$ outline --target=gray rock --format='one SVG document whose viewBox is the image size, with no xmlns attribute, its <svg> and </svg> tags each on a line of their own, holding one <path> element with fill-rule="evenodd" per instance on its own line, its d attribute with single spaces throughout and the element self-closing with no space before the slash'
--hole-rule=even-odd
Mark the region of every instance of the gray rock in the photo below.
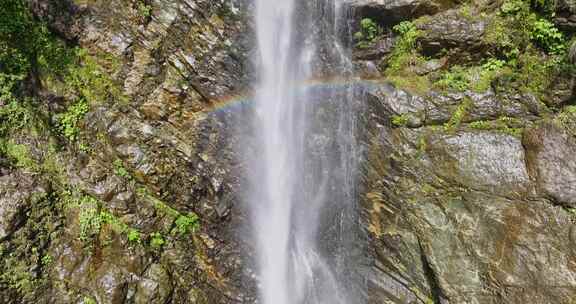
<svg viewBox="0 0 576 304">
<path fill-rule="evenodd" d="M 564 130 L 550 123 L 544 123 L 526 131 L 523 137 L 523 141 L 524 145 L 527 149 L 528 162 L 531 174 L 537 183 L 539 189 L 546 195 L 553 199 L 560 204 L 573 207 L 576 207 L 576 157 L 576 140 Z"/>
<path fill-rule="evenodd" d="M 427 56 L 435 56 L 445 49 L 451 53 L 451 60 L 468 56 L 475 57 L 482 56 L 489 47 L 483 39 L 487 26 L 487 21 L 481 18 L 467 18 L 461 15 L 460 10 L 450 10 L 436 15 L 432 18 L 428 19 L 423 23 L 418 25 L 418 28 L 424 32 L 418 40 L 422 48 L 422 53 Z"/>
<path fill-rule="evenodd" d="M 452 7 L 456 5 L 456 1 L 420 0 L 346 0 L 346 4 L 350 6 L 357 16 L 373 18 L 385 24 L 394 24 L 404 20 L 416 18 L 423 15 L 432 15 L 437 13 L 442 10 Z"/>
<path fill-rule="evenodd" d="M 461 184 L 471 189 L 478 189 L 500 194 L 525 194 L 529 189 L 530 181 L 525 164 L 525 156 L 521 141 L 513 136 L 488 132 L 461 132 L 455 135 L 432 135 L 427 143 L 432 163 L 439 174 L 457 184 Z"/>
<path fill-rule="evenodd" d="M 45 188 L 35 180 L 33 176 L 24 173 L 16 172 L 0 176 L 0 242 L 13 234 L 26 219 L 26 210 L 31 207 L 35 199 L 44 197 L 47 193 Z"/>
<path fill-rule="evenodd" d="M 138 282 L 137 289 L 135 296 L 135 304 L 159 303 L 158 304 L 166 303 L 170 296 L 172 289 L 170 277 L 166 270 L 159 264 L 152 264 L 146 272 L 143 279 Z"/>
</svg>

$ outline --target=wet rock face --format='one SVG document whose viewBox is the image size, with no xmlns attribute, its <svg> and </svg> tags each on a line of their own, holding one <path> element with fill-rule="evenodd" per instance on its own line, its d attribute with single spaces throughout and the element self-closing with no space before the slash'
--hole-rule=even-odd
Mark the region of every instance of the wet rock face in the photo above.
<svg viewBox="0 0 576 304">
<path fill-rule="evenodd" d="M 365 139 L 368 146 L 364 206 L 366 211 L 365 226 L 370 237 L 374 263 L 369 279 L 369 303 L 519 303 L 523 301 L 538 303 L 570 303 L 576 291 L 576 280 L 573 215 L 555 204 L 571 205 L 573 178 L 572 154 L 574 147 L 573 137 L 555 125 L 537 125 L 525 132 L 523 138 L 493 130 L 478 130 L 462 125 L 456 130 L 424 124 L 419 127 L 404 126 L 398 127 L 391 124 L 394 115 L 416 113 L 430 107 L 442 107 L 436 100 L 413 96 L 392 87 L 381 86 L 377 94 L 369 87 L 371 101 L 363 123 L 372 135 Z M 491 113 L 476 112 L 476 119 L 491 120 Z M 449 109 L 449 102 L 442 106 Z"/>
<path fill-rule="evenodd" d="M 357 15 L 370 17 L 388 24 L 394 24 L 400 21 L 415 18 L 424 15 L 431 15 L 455 5 L 457 1 L 427 0 L 394 0 L 390 1 L 386 0 L 347 0 L 346 4 L 350 6 Z"/>
<path fill-rule="evenodd" d="M 525 133 L 523 141 L 528 150 L 529 164 L 538 187 L 543 193 L 549 196 L 558 204 L 572 207 L 576 206 L 576 161 L 573 154 L 576 153 L 576 139 L 565 131 L 552 124 L 543 124 L 529 130 Z"/>
<path fill-rule="evenodd" d="M 39 198 L 46 194 L 45 186 L 38 182 L 32 175 L 18 172 L 12 172 L 12 173 L 0 176 L 0 242 L 12 235 L 26 219 L 26 212 L 34 202 L 35 198 Z"/>
<path fill-rule="evenodd" d="M 187 1 L 75 1 L 29 0 L 31 11 L 54 32 L 72 46 L 77 44 L 93 57 L 118 88 L 119 94 L 94 101 L 78 126 L 81 139 L 89 149 L 77 150 L 78 142 L 70 143 L 42 132 L 33 138 L 38 142 L 30 150 L 39 161 L 51 160 L 56 174 L 42 171 L 27 174 L 25 169 L 0 168 L 0 256 L 4 259 L 0 265 L 1 271 L 20 261 L 49 286 L 16 288 L 21 281 L 31 281 L 20 272 L 11 275 L 0 274 L 0 303 L 16 303 L 21 297 L 26 304 L 35 299 L 43 303 L 140 303 L 230 303 L 253 302 L 255 287 L 245 255 L 236 231 L 245 217 L 238 208 L 237 179 L 232 144 L 229 113 L 218 111 L 219 103 L 245 91 L 251 78 L 249 51 L 252 37 L 246 1 Z M 41 231 L 26 215 L 35 212 L 33 201 L 36 195 L 49 196 L 54 208 L 55 226 Z M 59 91 L 46 82 L 39 100 L 61 112 L 78 96 L 59 96 Z M 73 193 L 98 201 L 88 206 L 78 205 L 77 197 L 66 197 L 63 193 Z M 198 228 L 186 227 L 186 216 L 193 213 L 199 217 Z M 88 229 L 96 229 L 88 242 L 80 237 Z M 160 233 L 158 248 L 151 246 L 154 233 Z M 55 142 L 61 145 L 55 152 L 47 149 Z M 35 253 L 29 253 L 32 247 L 18 242 L 34 244 Z M 50 112 L 42 104 L 38 111 Z M 0 166 L 4 166 L 4 156 L 0 154 Z M 6 250 L 14 252 L 8 261 Z"/>
<path fill-rule="evenodd" d="M 487 25 L 487 21 L 480 18 L 466 17 L 462 16 L 460 10 L 450 10 L 434 16 L 434 22 L 429 22 L 422 24 L 419 28 L 425 32 L 420 40 L 423 54 L 430 56 L 434 56 L 443 51 L 447 50 L 453 52 L 456 57 L 464 57 L 465 54 L 457 54 L 460 53 L 465 53 L 471 56 L 478 56 L 484 53 L 488 47 L 483 39 Z"/>
<path fill-rule="evenodd" d="M 520 140 L 509 135 L 486 132 L 467 132 L 453 135 L 433 135 L 428 139 L 429 144 L 430 156 L 433 166 L 440 175 L 456 184 L 460 183 L 473 189 L 484 190 L 490 192 L 506 194 L 527 194 L 530 180 L 526 169 L 524 151 Z"/>
</svg>

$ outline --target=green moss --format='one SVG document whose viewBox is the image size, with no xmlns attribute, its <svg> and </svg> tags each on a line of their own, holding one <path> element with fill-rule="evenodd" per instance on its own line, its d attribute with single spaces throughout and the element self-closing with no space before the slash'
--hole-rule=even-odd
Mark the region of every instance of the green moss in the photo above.
<svg viewBox="0 0 576 304">
<path fill-rule="evenodd" d="M 388 80 L 397 87 L 406 90 L 412 94 L 421 95 L 425 95 L 430 91 L 432 86 L 429 80 L 426 76 L 421 76 L 416 74 L 412 72 L 401 72 L 394 75 L 388 77 Z"/>
<path fill-rule="evenodd" d="M 403 115 L 396 115 L 392 117 L 392 123 L 393 125 L 401 127 L 406 126 L 409 120 L 408 116 L 405 114 L 401 114 Z"/>
<path fill-rule="evenodd" d="M 114 173 L 118 176 L 129 180 L 133 178 L 132 177 L 128 171 L 124 166 L 122 160 L 118 159 L 117 159 L 113 162 L 114 169 Z"/>
<path fill-rule="evenodd" d="M 3 261 L 6 267 L 4 268 L 2 273 L 0 273 L 0 282 L 6 284 L 9 288 L 14 290 L 22 294 L 28 294 L 32 293 L 35 287 L 38 283 L 33 274 L 29 269 L 30 265 L 27 264 L 26 261 L 12 258 L 8 258 L 7 260 Z"/>
<path fill-rule="evenodd" d="M 79 222 L 80 230 L 79 239 L 86 243 L 91 242 L 95 236 L 97 236 L 100 232 L 103 220 L 100 216 L 99 203 L 96 199 L 86 196 L 81 199 L 79 208 L 80 206 Z"/>
<path fill-rule="evenodd" d="M 84 98 L 80 98 L 73 104 L 63 113 L 56 116 L 58 123 L 58 129 L 62 135 L 66 138 L 71 142 L 76 141 L 80 132 L 79 124 L 89 110 L 89 107 L 87 102 Z"/>
<path fill-rule="evenodd" d="M 150 246 L 155 249 L 160 249 L 164 246 L 166 242 L 164 238 L 161 233 L 157 232 L 155 232 L 150 235 Z"/>
<path fill-rule="evenodd" d="M 35 171 L 38 169 L 38 165 L 32 158 L 30 154 L 29 149 L 26 145 L 21 144 L 17 144 L 12 141 L 3 142 L 0 138 L 0 154 L 4 153 L 8 158 L 12 160 L 17 167 L 29 169 Z"/>
<path fill-rule="evenodd" d="M 83 303 L 84 304 L 97 304 L 96 299 L 95 301 L 92 297 L 88 296 L 84 296 L 82 301 Z"/>
<path fill-rule="evenodd" d="M 515 118 L 503 116 L 494 121 L 478 121 L 470 123 L 468 126 L 473 129 L 480 130 L 491 130 L 502 133 L 510 135 L 517 137 L 521 137 L 523 130 L 523 124 L 521 120 Z"/>
<path fill-rule="evenodd" d="M 372 19 L 368 18 L 363 18 L 360 23 L 360 30 L 354 34 L 354 38 L 358 48 L 367 48 L 371 46 L 379 35 L 380 35 L 382 30 Z"/>
<path fill-rule="evenodd" d="M 456 109 L 453 113 L 451 118 L 444 126 L 444 130 L 447 131 L 453 131 L 459 127 L 466 115 L 469 109 L 472 105 L 472 101 L 469 98 L 465 97 L 463 101 Z"/>
<path fill-rule="evenodd" d="M 477 121 L 470 123 L 469 126 L 474 129 L 481 130 L 487 130 L 492 129 L 492 125 L 487 121 Z"/>
<path fill-rule="evenodd" d="M 177 210 L 167 205 L 167 204 L 151 195 L 145 188 L 139 188 L 138 194 L 145 198 L 153 203 L 154 208 L 162 214 L 171 218 L 173 222 L 173 227 L 170 232 L 173 235 L 184 235 L 196 231 L 199 227 L 200 222 L 198 216 L 194 213 L 182 214 Z"/>
<path fill-rule="evenodd" d="M 199 219 L 197 215 L 192 213 L 187 215 L 182 215 L 177 218 L 175 222 L 175 227 L 172 231 L 173 234 L 185 235 L 186 234 L 191 233 L 195 231 L 199 228 Z"/>
</svg>

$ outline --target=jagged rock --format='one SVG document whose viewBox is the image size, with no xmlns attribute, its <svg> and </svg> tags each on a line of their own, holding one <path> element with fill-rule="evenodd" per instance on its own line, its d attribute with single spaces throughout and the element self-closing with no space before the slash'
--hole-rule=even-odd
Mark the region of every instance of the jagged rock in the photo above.
<svg viewBox="0 0 576 304">
<path fill-rule="evenodd" d="M 367 276 L 370 281 L 370 303 L 470 303 L 518 303 L 524 301 L 539 303 L 569 303 L 576 289 L 576 272 L 569 261 L 574 259 L 576 253 L 572 249 L 574 224 L 569 213 L 552 205 L 543 197 L 533 197 L 531 180 L 527 172 L 523 149 L 519 139 L 511 136 L 486 132 L 459 132 L 455 134 L 432 128 L 413 130 L 403 128 L 395 129 L 376 123 L 387 118 L 366 121 L 373 135 L 369 139 L 369 158 L 366 171 L 365 223 L 375 249 L 373 273 Z M 502 283 L 510 287 L 502 289 Z M 391 113 L 381 112 L 384 117 Z"/>
<path fill-rule="evenodd" d="M 576 151 L 576 141 L 570 134 L 558 127 L 549 123 L 545 123 L 537 126 L 526 131 L 523 138 L 523 142 L 527 149 L 528 162 L 531 175 L 537 183 L 539 189 L 546 195 L 550 197 L 560 204 L 573 207 L 576 207 L 576 162 L 574 158 Z"/>
<path fill-rule="evenodd" d="M 358 47 L 354 49 L 354 59 L 359 60 L 377 60 L 382 58 L 390 54 L 393 49 L 395 41 L 394 37 L 390 36 L 382 36 L 377 39 L 374 43 L 372 43 L 370 47 L 366 48 L 358 48 Z"/>
<path fill-rule="evenodd" d="M 434 134 L 427 138 L 426 147 L 436 172 L 445 179 L 450 180 L 451 183 L 464 185 L 469 188 L 505 195 L 526 195 L 529 189 L 530 183 L 525 163 L 524 151 L 520 140 L 510 135 L 493 133 L 485 132 L 464 132 L 453 135 L 439 135 Z"/>
<path fill-rule="evenodd" d="M 367 84 L 363 87 L 368 103 L 375 113 L 391 115 L 405 115 L 422 120 L 421 124 L 433 125 L 446 123 L 450 120 L 457 108 L 465 102 L 469 103 L 465 108 L 465 114 L 461 122 L 467 122 L 487 120 L 493 120 L 503 117 L 519 118 L 529 121 L 536 120 L 544 111 L 541 104 L 531 95 L 515 96 L 497 95 L 490 90 L 484 93 L 471 92 L 444 94 L 433 91 L 424 96 L 413 95 L 401 89 L 395 88 L 391 83 L 381 83 L 377 84 Z M 380 114 L 379 118 L 386 117 Z"/>
<path fill-rule="evenodd" d="M 391 1 L 383 0 L 347 0 L 347 4 L 352 8 L 356 15 L 363 17 L 371 17 L 383 24 L 394 24 L 404 20 L 416 18 L 423 15 L 432 15 L 454 6 L 457 2 L 451 0 L 447 1 L 427 0 L 395 0 Z"/>
<path fill-rule="evenodd" d="M 171 280 L 169 275 L 165 269 L 159 264 L 154 264 L 149 267 L 144 276 L 145 278 L 138 283 L 134 300 L 135 304 L 139 304 L 156 303 L 160 304 L 165 303 L 169 300 L 170 295 L 172 291 Z"/>
<path fill-rule="evenodd" d="M 436 56 L 444 50 L 451 54 L 450 59 L 452 61 L 467 57 L 481 57 L 490 47 L 483 38 L 488 24 L 488 21 L 478 16 L 474 16 L 469 18 L 463 16 L 461 11 L 456 9 L 440 13 L 417 25 L 423 32 L 419 39 L 423 54 L 427 56 Z"/>
<path fill-rule="evenodd" d="M 0 176 L 0 241 L 1 241 L 12 235 L 26 219 L 26 212 L 34 203 L 36 199 L 41 198 L 47 194 L 46 188 L 31 175 L 19 172 L 11 172 L 11 173 Z"/>
</svg>

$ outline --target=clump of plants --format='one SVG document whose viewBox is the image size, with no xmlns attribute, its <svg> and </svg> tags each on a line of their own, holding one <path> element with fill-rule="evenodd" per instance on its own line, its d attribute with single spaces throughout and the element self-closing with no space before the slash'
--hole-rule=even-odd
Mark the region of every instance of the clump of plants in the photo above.
<svg viewBox="0 0 576 304">
<path fill-rule="evenodd" d="M 567 43 L 565 38 L 563 34 L 557 29 L 553 23 L 545 19 L 542 18 L 534 22 L 533 27 L 531 33 L 531 37 L 534 42 L 539 46 L 546 51 L 551 54 L 562 54 L 566 51 Z"/>
<path fill-rule="evenodd" d="M 354 34 L 354 38 L 358 48 L 367 48 L 371 46 L 375 41 L 382 31 L 381 27 L 378 26 L 376 22 L 369 18 L 363 18 L 360 23 L 360 30 Z"/>
<path fill-rule="evenodd" d="M 58 131 L 67 139 L 72 142 L 76 140 L 80 131 L 79 124 L 89 110 L 89 106 L 84 98 L 79 98 L 75 103 L 68 107 L 67 111 L 56 116 L 58 123 Z"/>
<path fill-rule="evenodd" d="M 150 247 L 152 247 L 154 249 L 161 249 L 164 245 L 166 242 L 164 238 L 161 233 L 157 232 L 153 232 L 155 233 L 151 233 L 150 238 Z"/>
</svg>

